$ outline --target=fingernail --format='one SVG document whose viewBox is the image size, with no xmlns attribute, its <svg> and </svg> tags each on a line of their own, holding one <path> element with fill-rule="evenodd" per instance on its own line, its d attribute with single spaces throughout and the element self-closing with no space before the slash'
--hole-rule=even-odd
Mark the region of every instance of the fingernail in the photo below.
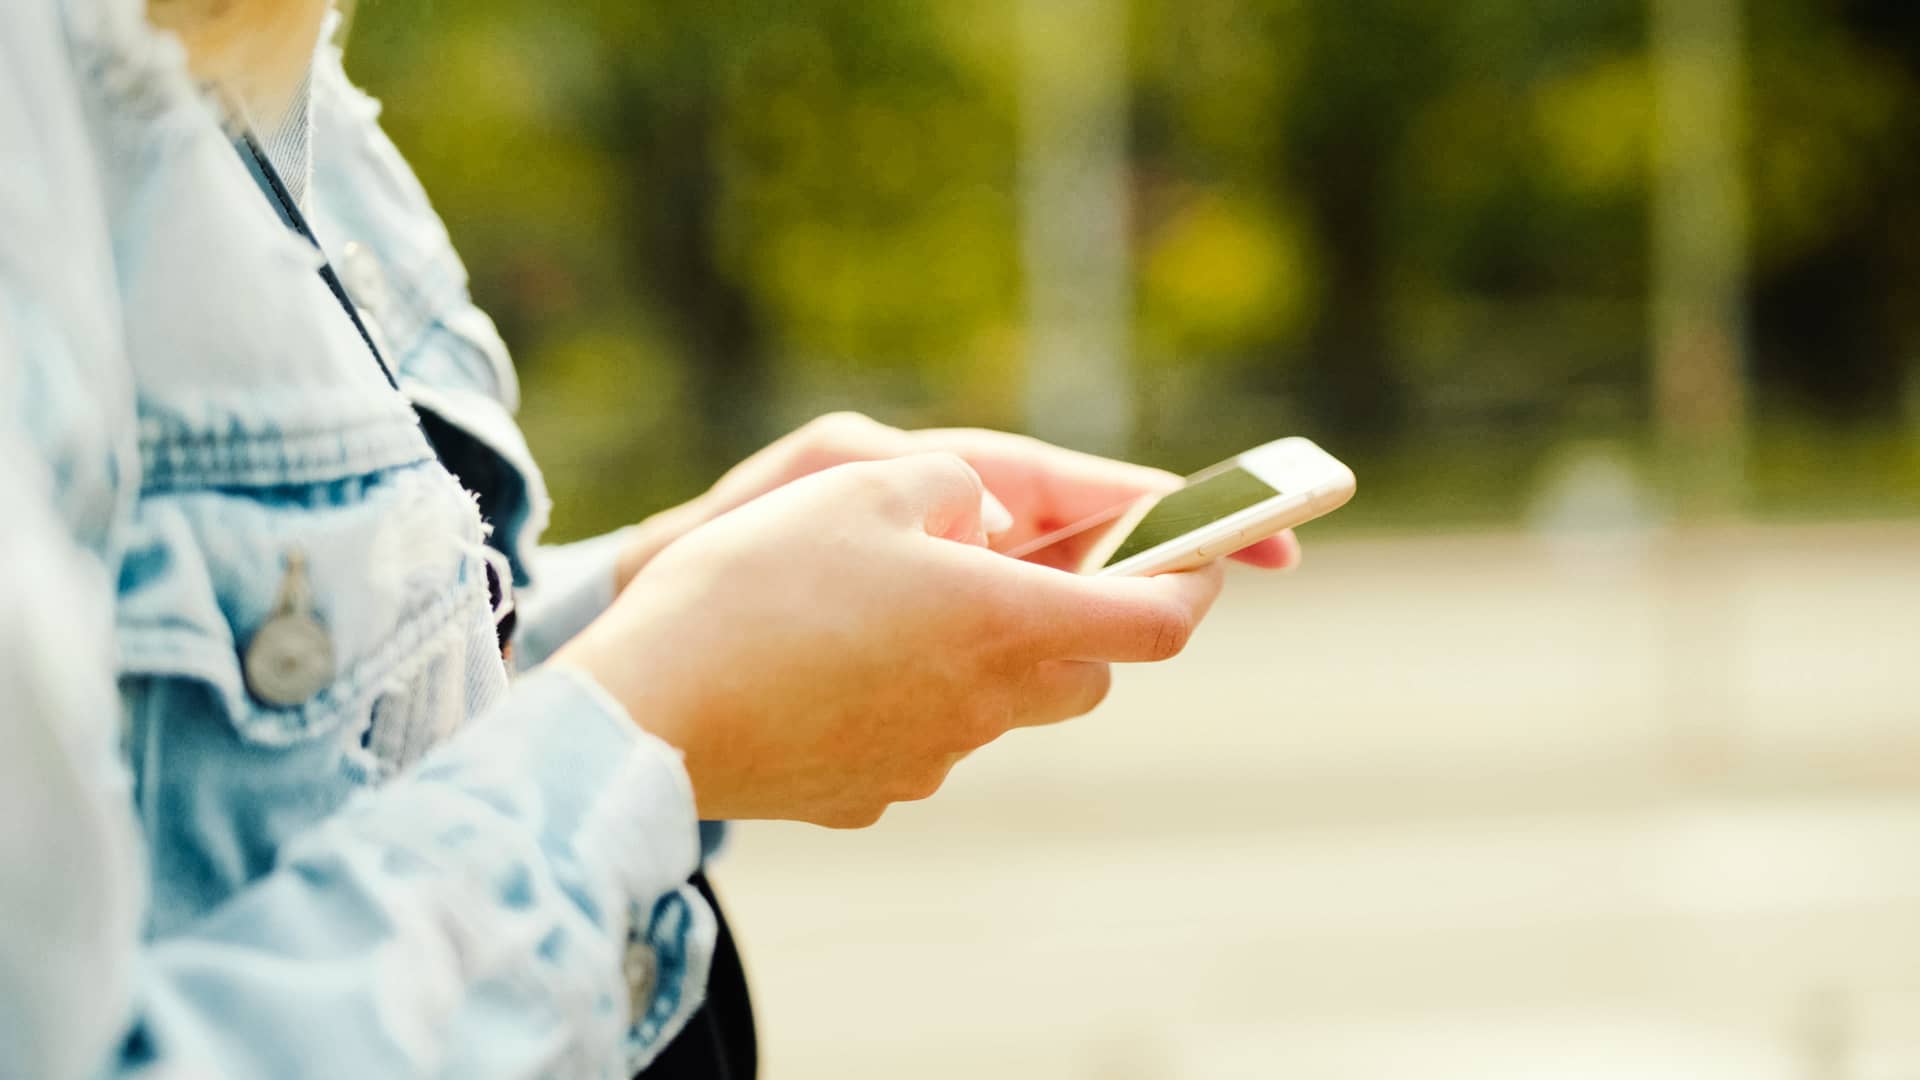
<svg viewBox="0 0 1920 1080">
<path fill-rule="evenodd" d="M 981 523 L 984 530 L 989 536 L 1005 532 L 1014 526 L 1014 518 L 1004 504 L 989 492 L 983 492 L 981 503 Z"/>
</svg>

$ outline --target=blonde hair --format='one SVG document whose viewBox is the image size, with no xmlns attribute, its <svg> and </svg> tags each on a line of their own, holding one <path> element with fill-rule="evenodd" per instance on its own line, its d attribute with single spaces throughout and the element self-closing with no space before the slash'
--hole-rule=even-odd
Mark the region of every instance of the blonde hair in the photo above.
<svg viewBox="0 0 1920 1080">
<path fill-rule="evenodd" d="M 187 50 L 190 67 L 198 78 L 217 85 L 255 114 L 277 115 L 298 86 L 311 61 L 330 0 L 148 0 L 148 18 L 154 25 L 177 35 Z"/>
</svg>

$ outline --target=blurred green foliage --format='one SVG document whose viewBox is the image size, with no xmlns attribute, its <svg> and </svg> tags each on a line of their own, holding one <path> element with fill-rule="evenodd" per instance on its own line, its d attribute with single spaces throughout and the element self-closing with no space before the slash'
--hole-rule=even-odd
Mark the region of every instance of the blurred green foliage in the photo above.
<svg viewBox="0 0 1920 1080">
<path fill-rule="evenodd" d="M 388 106 L 383 120 L 433 195 L 523 370 L 526 430 L 549 471 L 563 533 L 619 524 L 698 490 L 729 462 L 815 412 L 852 406 L 897 423 L 1021 424 L 1025 337 L 1020 243 L 1018 22 L 1012 0 L 638 0 L 565 4 L 488 0 L 439 5 L 373 0 L 356 12 L 348 66 Z M 1645 2 L 1581 0 L 1118 0 L 1128 19 L 1137 455 L 1174 468 L 1194 467 L 1268 437 L 1304 431 L 1356 462 L 1370 494 L 1342 516 L 1349 524 L 1478 522 L 1519 515 L 1541 459 L 1567 440 L 1612 440 L 1630 460 L 1649 452 L 1649 207 L 1656 100 Z M 1741 153 L 1748 198 L 1751 509 L 1761 513 L 1884 513 L 1920 511 L 1920 155 L 1920 7 L 1901 0 L 1748 0 Z"/>
</svg>

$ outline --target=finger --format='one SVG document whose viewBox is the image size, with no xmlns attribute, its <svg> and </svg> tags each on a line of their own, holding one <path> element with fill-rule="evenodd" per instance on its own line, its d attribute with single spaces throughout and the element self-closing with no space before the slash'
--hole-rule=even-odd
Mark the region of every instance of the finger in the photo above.
<svg viewBox="0 0 1920 1080">
<path fill-rule="evenodd" d="M 982 518 L 985 489 L 977 473 L 963 460 L 953 453 L 918 453 L 882 461 L 862 462 L 840 466 L 833 470 L 846 476 L 861 489 L 876 494 L 879 511 L 898 523 L 922 529 L 929 535 L 979 546 L 987 544 Z"/>
<path fill-rule="evenodd" d="M 1231 557 L 1237 561 L 1264 569 L 1292 569 L 1301 562 L 1301 548 L 1292 530 L 1286 530 L 1238 551 Z"/>
<path fill-rule="evenodd" d="M 1140 507 L 1140 500 L 1136 499 L 1115 506 L 1106 512 L 1063 529 L 1030 539 L 1020 545 L 1008 547 L 1002 542 L 994 546 L 1009 556 L 1045 566 L 1077 572 L 1086 569 L 1091 551 L 1113 539 L 1116 530 L 1129 529 L 1139 518 L 1133 514 Z"/>
<path fill-rule="evenodd" d="M 1071 659 L 1091 661 L 1140 662 L 1164 660 L 1180 653 L 1210 608 L 1222 584 L 1222 572 L 1218 564 L 1149 578 L 1084 576 L 1001 558 L 993 578 L 1003 591 L 997 600 L 1014 617 L 1004 633 L 1009 646 L 1026 652 L 1034 659 Z"/>
<path fill-rule="evenodd" d="M 856 412 L 844 411 L 818 417 L 786 437 L 782 442 L 792 441 L 794 448 L 794 466 L 807 471 L 815 471 L 854 461 L 883 460 L 932 449 L 918 443 L 910 433 L 883 423 Z"/>
<path fill-rule="evenodd" d="M 731 468 L 702 498 L 711 516 L 731 510 L 789 482 L 850 462 L 884 460 L 929 449 L 915 442 L 907 433 L 854 412 L 837 412 L 818 417 Z"/>
<path fill-rule="evenodd" d="M 1029 437 L 978 429 L 939 429 L 909 433 L 927 447 L 955 451 L 973 464 L 990 490 L 1005 501 L 1017 519 L 1017 526 L 1001 539 L 1002 546 L 1016 544 L 1081 521 L 1147 494 L 1158 494 L 1179 488 L 1181 478 L 1165 471 L 1066 449 Z"/>
<path fill-rule="evenodd" d="M 1103 701 L 1111 688 L 1111 670 L 1107 663 L 1051 660 L 1034 665 L 1020 693 L 1013 726 L 1036 726 L 1060 722 L 1087 714 Z"/>
<path fill-rule="evenodd" d="M 791 446 L 789 467 L 803 474 L 851 462 L 884 460 L 935 449 L 919 442 L 914 434 L 880 422 L 859 413 L 847 411 L 823 415 L 780 441 Z M 1014 516 L 1003 503 L 988 490 L 982 497 L 981 519 L 988 535 L 1002 534 L 1014 526 Z"/>
</svg>

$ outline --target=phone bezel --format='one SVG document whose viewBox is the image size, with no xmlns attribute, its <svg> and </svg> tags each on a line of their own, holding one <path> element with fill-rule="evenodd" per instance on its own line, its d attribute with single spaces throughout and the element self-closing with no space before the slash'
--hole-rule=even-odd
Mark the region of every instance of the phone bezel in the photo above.
<svg viewBox="0 0 1920 1080">
<path fill-rule="evenodd" d="M 1117 522 L 1106 537 L 1088 553 L 1081 572 L 1102 576 L 1145 575 L 1199 566 L 1280 531 L 1311 520 L 1343 505 L 1356 489 L 1352 470 L 1307 438 L 1295 436 L 1264 444 L 1190 475 L 1185 483 L 1196 483 L 1231 468 L 1241 468 L 1276 490 L 1279 494 L 1141 552 L 1111 566 L 1100 566 L 1140 521 L 1152 503 L 1146 503 Z"/>
</svg>

